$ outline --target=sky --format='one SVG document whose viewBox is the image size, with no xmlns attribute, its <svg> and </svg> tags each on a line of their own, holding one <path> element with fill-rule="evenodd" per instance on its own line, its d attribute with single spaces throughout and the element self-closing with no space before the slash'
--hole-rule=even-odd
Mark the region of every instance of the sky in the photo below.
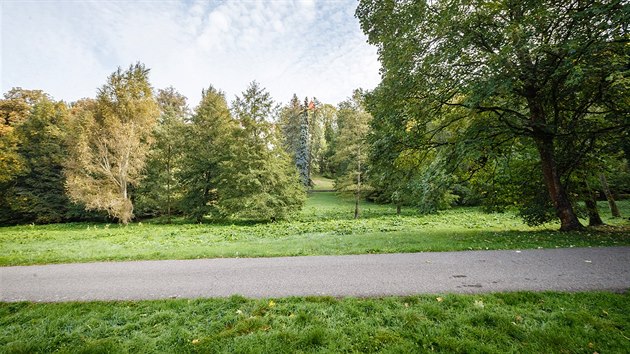
<svg viewBox="0 0 630 354">
<path fill-rule="evenodd" d="M 55 99 L 70 102 L 86 97 L 95 97 L 98 88 L 105 84 L 108 76 L 119 67 L 126 68 L 139 61 L 150 69 L 150 82 L 157 89 L 172 86 L 189 99 L 191 108 L 199 102 L 202 89 L 211 85 L 225 92 L 229 102 L 246 89 L 249 83 L 255 80 L 268 90 L 277 103 L 287 103 L 295 92 L 300 98 L 315 97 L 323 102 L 335 104 L 349 97 L 356 88 L 373 89 L 380 80 L 376 48 L 367 44 L 354 13 L 357 3 L 351 0 L 337 0 L 291 1 L 287 0 L 257 1 L 253 0 L 227 1 L 104 1 L 0 0 L 1 42 L 1 92 L 5 93 L 13 87 L 43 90 Z"/>
</svg>

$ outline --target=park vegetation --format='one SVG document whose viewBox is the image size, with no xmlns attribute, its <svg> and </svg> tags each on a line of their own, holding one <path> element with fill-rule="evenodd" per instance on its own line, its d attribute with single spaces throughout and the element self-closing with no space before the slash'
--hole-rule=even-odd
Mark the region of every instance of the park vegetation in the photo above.
<svg viewBox="0 0 630 354">
<path fill-rule="evenodd" d="M 582 230 L 579 217 L 586 216 L 591 227 L 603 224 L 596 200 L 606 198 L 614 217 L 621 217 L 615 200 L 630 193 L 630 128 L 628 22 L 630 5 L 620 1 L 502 1 L 398 2 L 363 0 L 355 12 L 370 43 L 376 45 L 382 65 L 382 83 L 372 91 L 357 90 L 346 100 L 334 105 L 294 95 L 286 105 L 278 104 L 260 84 L 253 82 L 230 103 L 221 90 L 212 86 L 203 89 L 200 103 L 191 110 L 186 98 L 171 87 L 157 90 L 150 85 L 149 70 L 140 62 L 112 73 L 94 97 L 69 103 L 57 101 L 42 91 L 13 88 L 0 101 L 0 225 L 51 223 L 87 220 L 126 224 L 135 219 L 184 217 L 195 222 L 230 220 L 274 221 L 298 216 L 319 175 L 333 179 L 336 192 L 354 197 L 354 218 L 360 218 L 360 205 L 367 200 L 427 214 L 455 206 L 480 206 L 488 212 L 516 211 L 530 226 L 560 220 L 560 230 Z"/>
</svg>

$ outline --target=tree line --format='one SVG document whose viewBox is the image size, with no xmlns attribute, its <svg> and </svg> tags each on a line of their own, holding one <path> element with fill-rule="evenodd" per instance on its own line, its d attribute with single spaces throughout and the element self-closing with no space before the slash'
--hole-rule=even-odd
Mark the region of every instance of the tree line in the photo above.
<svg viewBox="0 0 630 354">
<path fill-rule="evenodd" d="M 312 181 L 311 174 L 333 176 L 339 169 L 335 161 L 338 132 L 337 107 L 307 98 L 302 104 L 295 95 L 286 106 L 277 105 L 266 90 L 254 81 L 229 105 L 224 93 L 212 86 L 202 91 L 201 101 L 193 111 L 188 107 L 186 98 L 173 88 L 154 90 L 149 81 L 149 69 L 138 63 L 125 70 L 120 68 L 108 77 L 107 83 L 98 90 L 96 98 L 83 99 L 69 104 L 56 101 L 42 91 L 15 88 L 6 93 L 0 103 L 2 122 L 0 134 L 0 224 L 43 223 L 110 218 L 125 224 L 135 217 L 147 217 L 183 215 L 199 222 L 206 218 L 217 219 L 234 218 L 264 220 L 282 219 L 300 210 Z"/>
<path fill-rule="evenodd" d="M 335 190 L 355 198 L 354 218 L 360 217 L 360 202 L 365 199 L 394 205 L 399 213 L 404 206 L 426 214 L 456 205 L 480 205 L 492 213 L 514 208 L 527 223 L 534 225 L 559 219 L 562 230 L 582 229 L 578 216 L 588 217 L 590 225 L 602 224 L 595 199 L 605 195 L 614 216 L 619 216 L 614 193 L 630 193 L 630 116 L 629 41 L 630 5 L 617 0 L 593 1 L 502 0 L 482 2 L 468 0 L 403 2 L 362 0 L 355 12 L 370 43 L 377 46 L 383 80 L 373 91 L 358 90 L 337 106 L 294 95 L 286 105 L 277 105 L 264 88 L 254 82 L 229 105 L 223 92 L 211 86 L 203 91 L 200 104 L 191 111 L 185 97 L 172 88 L 154 91 L 148 80 L 148 70 L 141 63 L 113 73 L 94 98 L 68 104 L 55 101 L 39 90 L 12 89 L 0 101 L 0 223 L 53 222 L 104 217 L 103 213 L 123 223 L 137 217 L 184 215 L 194 220 L 233 218 L 272 220 L 286 217 L 301 209 L 314 174 L 335 178 Z"/>
</svg>

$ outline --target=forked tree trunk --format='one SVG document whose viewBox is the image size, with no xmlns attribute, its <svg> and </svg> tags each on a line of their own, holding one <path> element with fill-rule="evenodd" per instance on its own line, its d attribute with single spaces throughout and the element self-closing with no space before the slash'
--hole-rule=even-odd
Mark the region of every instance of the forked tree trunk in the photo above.
<svg viewBox="0 0 630 354">
<path fill-rule="evenodd" d="M 528 99 L 528 103 L 531 121 L 534 132 L 533 136 L 540 156 L 543 177 L 548 190 L 549 195 L 561 224 L 560 230 L 564 231 L 579 230 L 583 228 L 576 215 L 573 209 L 567 194 L 561 183 L 555 159 L 553 136 L 547 129 L 545 113 L 542 106 L 535 96 L 535 90 L 531 88 L 531 93 Z"/>
<path fill-rule="evenodd" d="M 599 177 L 602 188 L 606 197 L 613 217 L 621 217 L 620 212 L 617 206 L 613 196 L 611 192 L 605 176 L 603 173 L 600 173 Z"/>
<path fill-rule="evenodd" d="M 593 193 L 588 183 L 585 180 L 586 194 L 585 199 L 585 203 L 587 211 L 589 218 L 589 226 L 597 226 L 604 225 L 604 222 L 602 220 L 598 211 L 597 203 Z"/>
<path fill-rule="evenodd" d="M 567 194 L 560 181 L 554 157 L 552 138 L 535 139 L 540 156 L 544 180 L 547 187 L 549 195 L 556 210 L 556 213 L 561 223 L 560 231 L 567 231 L 583 229 L 583 225 L 579 221 L 568 198 Z"/>
</svg>

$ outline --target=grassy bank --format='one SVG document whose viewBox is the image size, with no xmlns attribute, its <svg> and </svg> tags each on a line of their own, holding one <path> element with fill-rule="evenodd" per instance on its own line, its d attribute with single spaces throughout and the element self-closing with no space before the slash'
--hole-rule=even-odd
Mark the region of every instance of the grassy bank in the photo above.
<svg viewBox="0 0 630 354">
<path fill-rule="evenodd" d="M 581 353 L 622 353 L 630 347 L 630 295 L 603 293 L 507 293 L 509 294 L 420 296 L 373 299 L 296 298 L 253 300 L 237 297 L 222 299 L 97 303 L 36 304 L 27 303 L 0 304 L 0 351 L 9 353 L 58 352 L 64 353 L 93 352 L 238 352 L 246 353 L 275 352 L 407 352 L 430 351 L 444 352 Z"/>
<path fill-rule="evenodd" d="M 604 219 L 607 223 L 618 226 L 590 230 L 583 232 L 559 233 L 556 225 L 534 228 L 528 227 L 512 213 L 486 214 L 475 208 L 457 208 L 434 215 L 418 216 L 411 210 L 403 210 L 403 215 L 397 216 L 391 207 L 373 204 L 364 204 L 361 219 L 353 220 L 353 205 L 351 200 L 340 199 L 333 193 L 320 192 L 311 194 L 302 213 L 293 220 L 273 223 L 195 224 L 184 223 L 168 225 L 153 222 L 135 223 L 125 227 L 117 225 L 85 223 L 7 227 L 0 228 L 0 266 L 17 265 L 118 260 L 182 259 L 225 257 L 251 257 L 409 252 L 502 249 L 602 246 L 630 245 L 630 225 L 626 219 Z M 623 215 L 630 215 L 630 201 L 620 203 Z"/>
</svg>

